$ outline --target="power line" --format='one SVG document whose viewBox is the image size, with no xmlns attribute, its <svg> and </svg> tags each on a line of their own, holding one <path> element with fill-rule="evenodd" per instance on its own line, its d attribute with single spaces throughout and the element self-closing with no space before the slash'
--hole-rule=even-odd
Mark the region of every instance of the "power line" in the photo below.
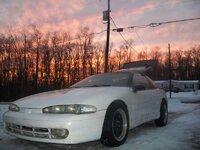
<svg viewBox="0 0 200 150">
<path fill-rule="evenodd" d="M 129 45 L 131 49 L 132 49 L 137 53 L 138 53 L 132 46 L 124 37 L 121 32 L 118 32 L 127 45 Z M 115 27 L 118 28 L 115 22 L 112 17 L 110 17 Z"/>
<path fill-rule="evenodd" d="M 86 36 L 92 36 L 95 35 L 93 36 L 101 34 L 107 31 L 108 30 L 103 30 L 95 33 L 91 33 Z M 81 39 L 84 38 L 83 36 L 81 37 L 79 37 L 71 39 L 69 40 L 72 41 L 77 40 L 81 38 Z"/>
<path fill-rule="evenodd" d="M 150 23 L 148 26 L 152 27 L 156 27 L 164 24 L 168 24 L 175 23 L 184 22 L 188 21 L 199 20 L 200 18 L 192 18 L 188 19 L 184 19 L 180 20 L 169 21 L 157 23 Z"/>
<path fill-rule="evenodd" d="M 91 35 L 95 35 L 102 34 L 102 33 L 107 31 L 108 30 L 104 30 L 94 33 L 88 34 Z"/>
<path fill-rule="evenodd" d="M 145 47 L 144 44 L 145 46 L 144 41 L 137 32 L 135 29 L 134 31 L 136 34 L 138 38 L 142 43 L 143 47 Z"/>
<path fill-rule="evenodd" d="M 145 25 L 131 26 L 121 28 L 117 28 L 117 26 L 114 30 L 113 28 L 112 31 L 123 32 L 123 30 L 128 29 L 140 28 L 155 27 L 166 24 L 176 23 L 189 21 L 200 20 L 200 17 L 196 18 L 194 18 L 184 19 L 179 20 L 167 21 L 163 22 L 151 23 Z"/>
<path fill-rule="evenodd" d="M 108 30 L 103 30 L 95 33 L 91 33 L 87 35 L 87 37 L 91 36 L 95 35 L 93 36 L 101 34 L 107 31 Z M 67 42 L 75 41 L 86 37 L 84 36 L 79 36 L 81 37 L 77 37 L 69 39 Z M 64 42 L 59 42 L 59 44 L 62 44 Z"/>
</svg>

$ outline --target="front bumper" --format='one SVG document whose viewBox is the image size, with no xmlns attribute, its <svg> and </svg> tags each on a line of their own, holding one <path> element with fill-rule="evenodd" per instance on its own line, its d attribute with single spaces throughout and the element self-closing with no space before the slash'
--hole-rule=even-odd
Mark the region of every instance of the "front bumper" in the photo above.
<svg viewBox="0 0 200 150">
<path fill-rule="evenodd" d="M 102 131 L 104 119 L 106 111 L 107 110 L 102 110 L 104 111 L 97 111 L 96 113 L 88 114 L 75 115 L 71 114 L 32 114 L 17 112 L 13 112 L 9 111 L 4 114 L 3 116 L 3 120 L 5 124 L 4 131 L 7 133 L 16 137 L 32 141 L 44 142 L 51 143 L 74 144 L 87 142 L 96 140 L 100 139 Z M 69 131 L 69 135 L 64 139 L 58 139 L 52 138 L 51 131 L 53 129 L 66 129 Z"/>
</svg>

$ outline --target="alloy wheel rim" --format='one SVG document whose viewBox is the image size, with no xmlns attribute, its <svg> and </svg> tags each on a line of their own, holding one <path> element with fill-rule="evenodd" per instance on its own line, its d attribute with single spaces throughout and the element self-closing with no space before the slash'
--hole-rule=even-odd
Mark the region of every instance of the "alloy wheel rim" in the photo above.
<svg viewBox="0 0 200 150">
<path fill-rule="evenodd" d="M 127 118 L 126 114 L 123 109 L 119 108 L 121 109 L 117 109 L 114 114 L 112 122 L 112 127 L 114 138 L 118 141 L 122 141 L 126 135 L 127 129 Z"/>
</svg>

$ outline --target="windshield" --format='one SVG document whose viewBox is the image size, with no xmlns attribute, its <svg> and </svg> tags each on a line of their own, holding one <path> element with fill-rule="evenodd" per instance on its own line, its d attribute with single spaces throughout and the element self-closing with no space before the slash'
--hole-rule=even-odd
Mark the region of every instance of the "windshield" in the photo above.
<svg viewBox="0 0 200 150">
<path fill-rule="evenodd" d="M 129 77 L 130 73 L 126 72 L 117 72 L 115 73 L 109 73 L 94 75 L 87 78 L 77 83 L 70 87 L 74 88 L 89 87 L 94 87 L 111 86 L 116 86 L 123 87 L 128 86 Z"/>
</svg>

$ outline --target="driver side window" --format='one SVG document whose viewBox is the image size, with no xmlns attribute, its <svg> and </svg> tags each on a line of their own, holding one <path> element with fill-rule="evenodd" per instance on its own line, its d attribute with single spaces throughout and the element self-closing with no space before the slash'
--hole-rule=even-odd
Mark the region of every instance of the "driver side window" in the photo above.
<svg viewBox="0 0 200 150">
<path fill-rule="evenodd" d="M 146 88 L 144 89 L 149 89 L 148 83 L 144 75 L 143 77 L 141 74 L 134 74 L 133 77 L 132 85 L 134 86 L 135 85 L 142 85 Z"/>
</svg>

